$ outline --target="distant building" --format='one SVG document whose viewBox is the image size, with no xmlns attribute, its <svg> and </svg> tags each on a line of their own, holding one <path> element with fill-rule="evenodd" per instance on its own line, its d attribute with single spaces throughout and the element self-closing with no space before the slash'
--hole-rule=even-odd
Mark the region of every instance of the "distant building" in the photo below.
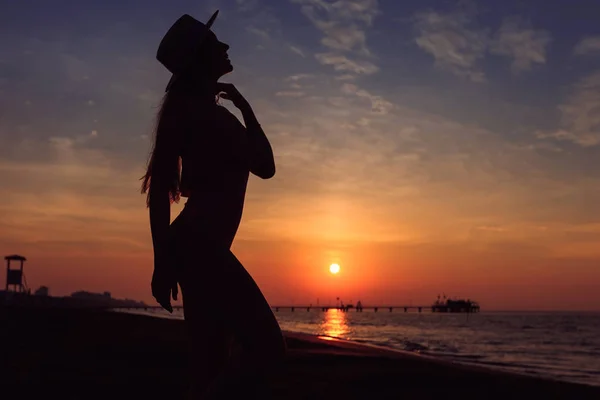
<svg viewBox="0 0 600 400">
<path fill-rule="evenodd" d="M 78 291 L 72 293 L 69 297 L 76 300 L 79 304 L 83 304 L 95 306 L 116 307 L 124 307 L 145 306 L 144 302 L 138 302 L 134 300 L 126 299 L 118 299 L 112 298 L 111 292 L 107 291 L 100 293 L 96 293 L 85 291 Z"/>
<path fill-rule="evenodd" d="M 49 296 L 49 288 L 46 286 L 40 286 L 34 293 L 34 295 L 39 296 Z"/>
<path fill-rule="evenodd" d="M 82 299 L 91 299 L 102 300 L 111 299 L 111 292 L 96 293 L 84 291 L 76 291 L 78 292 L 73 292 L 70 296 L 70 297 Z"/>
</svg>

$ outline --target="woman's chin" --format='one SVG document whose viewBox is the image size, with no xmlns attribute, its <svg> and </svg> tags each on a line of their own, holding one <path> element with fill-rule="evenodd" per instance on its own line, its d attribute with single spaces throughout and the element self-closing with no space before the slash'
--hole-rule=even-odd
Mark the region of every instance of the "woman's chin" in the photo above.
<svg viewBox="0 0 600 400">
<path fill-rule="evenodd" d="M 233 71 L 233 66 L 230 64 L 228 67 L 223 69 L 221 75 L 222 76 L 226 75 Z"/>
</svg>

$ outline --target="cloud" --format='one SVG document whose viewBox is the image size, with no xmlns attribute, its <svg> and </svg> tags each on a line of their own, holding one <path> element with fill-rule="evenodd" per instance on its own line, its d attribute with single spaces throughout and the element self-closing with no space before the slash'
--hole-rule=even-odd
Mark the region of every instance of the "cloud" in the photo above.
<svg viewBox="0 0 600 400">
<path fill-rule="evenodd" d="M 477 26 L 470 16 L 463 12 L 443 13 L 432 11 L 416 13 L 413 18 L 414 26 L 417 31 L 415 42 L 423 50 L 433 56 L 437 67 L 450 71 L 456 75 L 468 78 L 474 82 L 482 82 L 486 80 L 484 72 L 480 64 L 488 51 L 492 54 L 508 57 L 512 59 L 511 70 L 517 74 L 531 69 L 534 64 L 544 64 L 546 60 L 546 54 L 547 48 L 551 41 L 551 35 L 547 31 L 533 29 L 529 23 L 518 17 L 506 18 L 496 33 L 491 38 L 489 29 L 482 29 Z"/>
<path fill-rule="evenodd" d="M 287 110 L 274 100 L 265 110 L 263 126 L 270 135 L 276 153 L 279 172 L 269 189 L 261 190 L 263 183 L 258 181 L 250 193 L 254 194 L 241 235 L 244 239 L 261 237 L 309 239 L 327 241 L 336 239 L 409 242 L 463 241 L 467 243 L 490 242 L 509 237 L 520 243 L 539 238 L 539 243 L 560 239 L 560 231 L 567 223 L 573 227 L 591 217 L 584 207 L 573 209 L 572 202 L 585 197 L 586 202 L 600 201 L 598 181 L 548 168 L 546 154 L 520 148 L 490 131 L 396 104 L 380 98 L 354 84 L 342 83 L 339 96 L 298 98 L 292 113 L 288 111 L 283 119 L 278 114 Z M 299 207 L 305 207 L 302 217 L 293 213 Z M 558 227 L 542 231 L 538 230 L 539 225 Z M 551 153 L 552 157 L 561 157 L 563 153 Z M 473 231 L 490 233 L 474 236 Z"/>
<path fill-rule="evenodd" d="M 247 31 L 256 35 L 264 39 L 265 40 L 269 40 L 271 39 L 269 33 L 265 30 L 251 26 L 246 28 Z"/>
<path fill-rule="evenodd" d="M 304 58 L 306 56 L 303 51 L 299 48 L 295 46 L 291 45 L 290 44 L 289 48 L 291 51 L 299 55 Z"/>
<path fill-rule="evenodd" d="M 350 51 L 356 47 L 359 47 L 361 53 L 366 55 L 370 54 L 366 47 L 366 39 L 365 32 L 353 26 L 347 26 L 343 27 L 338 26 L 327 29 L 325 32 L 327 36 L 322 39 L 322 44 L 334 50 Z"/>
<path fill-rule="evenodd" d="M 316 76 L 312 74 L 301 73 L 288 76 L 283 81 L 287 84 L 289 88 L 294 89 L 291 91 L 281 91 L 276 93 L 276 95 L 281 96 L 286 96 L 290 97 L 304 95 L 304 92 L 301 90 L 309 89 L 314 87 L 314 81 Z"/>
<path fill-rule="evenodd" d="M 377 0 L 339 0 L 331 2 L 320 0 L 292 0 L 293 3 L 301 4 L 301 11 L 323 35 L 320 43 L 331 50 L 327 52 L 314 54 L 316 59 L 322 64 L 331 66 L 341 74 L 334 78 L 339 81 L 354 80 L 357 75 L 371 75 L 379 72 L 379 67 L 370 60 L 371 54 L 366 42 L 366 28 L 371 26 L 375 17 L 379 12 Z M 342 85 L 343 94 L 370 100 L 372 113 L 385 114 L 392 109 L 392 104 L 386 100 L 354 85 Z M 349 53 L 360 58 L 349 58 Z M 350 127 L 351 124 L 343 123 L 343 127 Z"/>
<path fill-rule="evenodd" d="M 359 97 L 368 99 L 371 103 L 372 111 L 376 114 L 386 114 L 393 109 L 394 105 L 390 102 L 380 96 L 374 95 L 363 89 L 360 89 L 357 85 L 346 83 L 342 85 L 341 89 L 344 94 L 350 94 L 355 95 Z M 364 126 L 367 119 L 361 119 L 357 124 Z"/>
<path fill-rule="evenodd" d="M 270 50 L 278 49 L 282 50 L 289 46 L 285 41 L 283 37 L 281 22 L 270 6 L 266 5 L 264 1 L 254 0 L 236 0 L 237 11 L 240 15 L 232 17 L 237 20 L 231 20 L 232 26 L 236 31 L 240 25 L 245 26 L 245 31 L 260 38 L 263 42 L 268 42 Z M 266 47 L 266 43 L 260 43 L 254 47 L 263 51 Z"/>
<path fill-rule="evenodd" d="M 414 26 L 418 33 L 415 39 L 416 44 L 422 49 L 433 56 L 437 67 L 448 70 L 459 76 L 466 77 L 475 82 L 481 82 L 485 80 L 485 75 L 477 65 L 478 61 L 484 57 L 488 41 L 488 32 L 484 30 L 469 29 L 470 19 L 464 14 L 460 13 L 444 14 L 434 11 L 417 13 L 414 17 Z"/>
<path fill-rule="evenodd" d="M 368 61 L 353 61 L 343 55 L 332 53 L 317 53 L 315 56 L 318 61 L 325 65 L 332 65 L 336 71 L 346 71 L 361 74 L 369 75 L 379 71 L 379 67 Z"/>
<path fill-rule="evenodd" d="M 574 50 L 574 55 L 579 55 L 600 54 L 600 36 L 589 36 L 591 37 L 586 37 L 581 40 L 577 45 Z"/>
<path fill-rule="evenodd" d="M 85 144 L 90 141 L 98 137 L 98 130 L 93 130 L 88 134 L 82 135 L 78 135 L 74 137 L 63 137 L 53 136 L 48 139 L 51 148 L 56 150 L 63 155 L 68 154 L 69 158 L 74 156 L 73 152 L 76 151 L 76 146 L 80 146 Z"/>
<path fill-rule="evenodd" d="M 284 80 L 288 81 L 292 81 L 296 82 L 296 81 L 308 79 L 313 77 L 315 76 L 311 74 L 307 74 L 303 73 L 305 74 L 297 74 L 289 76 Z"/>
<path fill-rule="evenodd" d="M 12 160 L 0 157 L 0 179 L 8 185 L 0 190 L 0 213 L 3 227 L 9 227 L 9 233 L 0 234 L 0 242 L 18 241 L 21 246 L 48 240 L 73 241 L 73 237 L 92 245 L 106 239 L 115 240 L 125 247 L 124 253 L 130 245 L 125 242 L 135 242 L 138 248 L 147 246 L 144 233 L 138 226 L 141 215 L 137 209 L 143 209 L 143 196 L 139 195 L 139 179 L 142 169 L 139 160 L 131 163 L 131 156 L 122 159 L 106 150 L 100 150 L 89 147 L 89 141 L 98 136 L 92 133 L 78 137 L 51 137 L 45 140 L 23 139 L 13 147 L 22 157 Z M 92 223 L 95 229 L 89 228 Z"/>
<path fill-rule="evenodd" d="M 301 91 L 280 91 L 275 93 L 275 95 L 279 97 L 301 97 L 305 95 L 305 93 Z"/>
<path fill-rule="evenodd" d="M 258 1 L 256 0 L 236 0 L 236 3 L 238 11 L 242 12 L 246 12 L 251 11 L 256 9 L 258 5 Z"/>
<path fill-rule="evenodd" d="M 64 152 L 71 151 L 72 148 L 74 144 L 74 140 L 70 138 L 62 137 L 50 137 L 49 141 L 52 147 L 60 152 Z"/>
<path fill-rule="evenodd" d="M 527 71 L 531 69 L 533 64 L 546 64 L 546 50 L 551 41 L 551 37 L 550 33 L 544 30 L 536 30 L 523 20 L 519 18 L 507 18 L 495 35 L 491 43 L 490 50 L 491 54 L 506 56 L 513 59 L 511 66 L 511 70 L 517 74 L 523 71 Z"/>
<path fill-rule="evenodd" d="M 317 60 L 326 65 L 333 65 L 336 70 L 360 71 L 360 73 L 371 73 L 379 70 L 369 61 L 353 61 L 346 54 L 352 54 L 362 57 L 370 57 L 371 53 L 367 46 L 366 39 L 366 28 L 372 25 L 374 17 L 379 13 L 377 0 L 340 0 L 332 2 L 320 0 L 292 0 L 293 3 L 301 4 L 301 11 L 313 24 L 324 35 L 321 40 L 321 44 L 330 49 L 329 53 L 316 54 Z"/>
<path fill-rule="evenodd" d="M 301 12 L 325 35 L 321 41 L 322 44 L 334 50 L 349 51 L 354 50 L 363 55 L 371 54 L 366 45 L 366 37 L 364 29 L 360 25 L 370 26 L 375 16 L 378 12 L 378 0 L 340 0 L 333 2 L 329 2 L 321 0 L 292 0 L 293 3 L 301 4 Z"/>
<path fill-rule="evenodd" d="M 600 71 L 596 71 L 580 80 L 573 88 L 572 92 L 565 102 L 558 107 L 561 114 L 561 129 L 549 132 L 536 132 L 535 134 L 538 139 L 553 139 L 561 141 L 569 141 L 584 147 L 596 146 L 600 144 Z"/>
<path fill-rule="evenodd" d="M 355 80 L 356 79 L 356 75 L 348 74 L 345 74 L 337 76 L 336 75 L 335 79 L 341 81 Z"/>
<path fill-rule="evenodd" d="M 349 22 L 354 21 L 362 22 L 368 26 L 372 25 L 374 17 L 379 14 L 378 7 L 378 0 L 339 0 L 331 2 L 327 2 L 322 0 L 292 0 L 295 2 L 314 5 L 323 8 L 331 15 L 332 19 L 339 21 Z"/>
<path fill-rule="evenodd" d="M 507 230 L 504 227 L 492 224 L 493 225 L 484 225 L 475 227 L 476 230 L 486 231 L 493 232 L 504 232 Z"/>
</svg>

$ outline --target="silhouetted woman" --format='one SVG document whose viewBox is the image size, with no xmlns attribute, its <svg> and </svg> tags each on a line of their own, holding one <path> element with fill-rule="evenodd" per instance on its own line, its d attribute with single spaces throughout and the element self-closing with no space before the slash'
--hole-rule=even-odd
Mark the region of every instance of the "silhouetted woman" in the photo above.
<svg viewBox="0 0 600 400">
<path fill-rule="evenodd" d="M 168 85 L 158 117 L 154 146 L 141 191 L 147 195 L 154 252 L 154 271 L 151 284 L 153 296 L 167 310 L 172 311 L 170 297 L 177 299 L 177 282 L 182 290 L 185 321 L 190 335 L 193 398 L 208 398 L 216 383 L 225 380 L 225 386 L 245 386 L 241 392 L 250 395 L 248 382 L 255 382 L 271 373 L 285 353 L 285 341 L 271 309 L 255 282 L 230 250 L 241 218 L 249 172 L 267 180 L 275 174 L 274 158 L 270 144 L 247 101 L 232 84 L 218 82 L 219 78 L 233 70 L 227 52 L 229 45 L 219 41 L 210 28 L 218 12 L 205 25 L 188 15 L 181 16 L 162 39 L 156 58 L 174 75 Z M 229 358 L 231 338 L 242 346 L 241 374 L 222 373 Z M 242 113 L 245 126 L 225 108 L 218 104 L 219 97 L 231 101 Z M 170 204 L 179 200 L 181 196 L 188 198 L 183 210 L 170 225 Z"/>
</svg>

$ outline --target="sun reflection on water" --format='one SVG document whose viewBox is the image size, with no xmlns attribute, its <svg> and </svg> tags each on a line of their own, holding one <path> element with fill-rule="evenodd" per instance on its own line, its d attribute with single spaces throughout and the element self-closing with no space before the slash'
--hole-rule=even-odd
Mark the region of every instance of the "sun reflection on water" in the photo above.
<svg viewBox="0 0 600 400">
<path fill-rule="evenodd" d="M 320 325 L 320 334 L 323 335 L 339 338 L 348 339 L 351 331 L 348 324 L 347 313 L 337 309 L 331 309 L 323 313 L 323 319 Z"/>
</svg>

